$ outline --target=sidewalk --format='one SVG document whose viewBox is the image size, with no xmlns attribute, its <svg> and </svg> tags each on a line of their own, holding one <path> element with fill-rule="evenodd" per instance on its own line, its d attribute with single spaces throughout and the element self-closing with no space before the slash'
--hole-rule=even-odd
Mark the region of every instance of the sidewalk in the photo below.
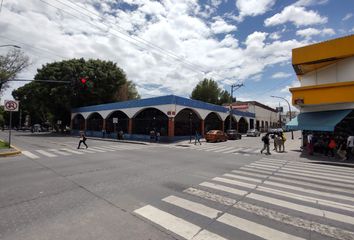
<svg viewBox="0 0 354 240">
<path fill-rule="evenodd" d="M 126 140 L 121 140 L 110 138 L 91 137 L 87 137 L 87 139 L 95 140 L 100 141 L 114 142 L 118 142 L 134 144 L 147 145 L 152 144 L 149 142 L 138 141 Z M 79 137 L 80 136 L 76 137 L 79 138 Z"/>
</svg>

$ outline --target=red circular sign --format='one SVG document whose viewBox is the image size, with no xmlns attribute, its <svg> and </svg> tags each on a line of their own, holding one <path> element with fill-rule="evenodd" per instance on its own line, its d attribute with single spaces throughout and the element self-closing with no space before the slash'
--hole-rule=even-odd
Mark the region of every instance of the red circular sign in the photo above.
<svg viewBox="0 0 354 240">
<path fill-rule="evenodd" d="M 17 102 L 13 101 L 7 101 L 5 104 L 5 108 L 10 111 L 16 110 L 18 107 L 18 106 Z"/>
</svg>

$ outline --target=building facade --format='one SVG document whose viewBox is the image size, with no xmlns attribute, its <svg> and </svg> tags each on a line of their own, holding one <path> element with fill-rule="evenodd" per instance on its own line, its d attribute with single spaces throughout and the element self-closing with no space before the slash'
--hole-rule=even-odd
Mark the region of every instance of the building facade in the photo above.
<svg viewBox="0 0 354 240">
<path fill-rule="evenodd" d="M 300 87 L 293 88 L 289 89 L 292 94 L 292 104 L 300 110 L 300 115 L 288 124 L 288 128 L 293 129 L 316 131 L 327 131 L 348 134 L 354 132 L 354 118 L 353 114 L 354 104 L 354 35 L 331 40 L 299 48 L 292 50 L 292 61 L 293 67 L 300 82 Z"/>
<path fill-rule="evenodd" d="M 276 110 L 270 107 L 260 103 L 256 101 L 238 101 L 232 104 L 232 108 L 241 111 L 250 112 L 255 114 L 255 122 L 250 127 L 250 129 L 254 129 L 254 128 L 262 132 L 266 132 L 270 128 L 274 128 L 278 126 L 279 124 L 279 115 Z"/>
<path fill-rule="evenodd" d="M 113 138 L 117 138 L 117 132 L 121 131 L 125 133 L 125 137 L 129 139 L 145 140 L 149 139 L 151 130 L 158 131 L 161 135 L 161 140 L 171 141 L 185 138 L 189 136 L 194 135 L 196 131 L 203 135 L 209 130 L 226 130 L 231 122 L 232 129 L 236 129 L 241 133 L 245 133 L 249 128 L 250 122 L 254 122 L 255 117 L 254 113 L 239 111 L 235 109 L 230 113 L 229 109 L 224 107 L 173 95 L 121 102 L 97 105 L 78 108 L 72 110 L 71 119 L 71 128 L 75 134 L 81 131 L 85 131 L 88 136 L 106 137 Z"/>
</svg>

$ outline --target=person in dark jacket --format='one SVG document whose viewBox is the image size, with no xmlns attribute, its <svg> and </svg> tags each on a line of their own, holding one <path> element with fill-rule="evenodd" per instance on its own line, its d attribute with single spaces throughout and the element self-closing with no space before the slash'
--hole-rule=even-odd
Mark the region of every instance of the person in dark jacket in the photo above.
<svg viewBox="0 0 354 240">
<path fill-rule="evenodd" d="M 81 133 L 80 135 L 80 139 L 79 144 L 77 148 L 78 150 L 80 147 L 82 142 L 86 147 L 87 150 L 88 147 L 86 143 L 86 139 L 87 139 L 84 133 Z"/>
<path fill-rule="evenodd" d="M 269 137 L 269 133 L 266 134 L 266 135 L 262 137 L 262 140 L 264 145 L 261 151 L 261 155 L 265 149 L 266 150 L 267 150 L 266 154 L 269 155 L 271 154 L 269 150 L 270 141 Z"/>
</svg>

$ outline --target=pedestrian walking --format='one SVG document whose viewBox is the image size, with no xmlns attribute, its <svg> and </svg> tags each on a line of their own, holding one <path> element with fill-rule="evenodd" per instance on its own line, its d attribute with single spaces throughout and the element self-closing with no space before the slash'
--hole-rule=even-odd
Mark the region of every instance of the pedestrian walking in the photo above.
<svg viewBox="0 0 354 240">
<path fill-rule="evenodd" d="M 160 133 L 161 132 L 157 131 L 156 131 L 155 135 L 156 133 L 155 137 L 155 141 L 158 142 L 160 141 Z"/>
<path fill-rule="evenodd" d="M 200 141 L 200 137 L 201 137 L 198 132 L 199 131 L 195 131 L 195 144 L 196 146 L 197 140 L 200 145 L 202 145 Z"/>
<path fill-rule="evenodd" d="M 313 140 L 312 142 L 313 136 L 311 132 L 309 134 L 308 132 L 307 139 L 307 147 L 308 153 L 309 155 L 313 155 Z"/>
<path fill-rule="evenodd" d="M 266 150 L 267 150 L 266 154 L 269 155 L 271 154 L 269 150 L 270 139 L 269 138 L 269 133 L 266 134 L 266 135 L 262 137 L 263 144 L 264 144 L 262 149 L 261 151 L 261 155 L 265 149 Z"/>
<path fill-rule="evenodd" d="M 348 136 L 347 141 L 347 160 L 349 160 L 353 157 L 354 151 L 354 136 L 352 135 L 350 136 Z"/>
<path fill-rule="evenodd" d="M 341 159 L 341 161 L 343 161 L 347 160 L 347 155 L 346 157 L 347 153 L 347 148 L 346 141 L 342 141 L 339 146 L 338 151 L 337 149 L 337 154 Z"/>
<path fill-rule="evenodd" d="M 87 139 L 84 133 L 81 133 L 80 135 L 80 139 L 79 144 L 77 148 L 78 150 L 80 147 L 82 142 L 86 147 L 87 150 L 88 147 L 86 143 L 86 139 Z"/>
<path fill-rule="evenodd" d="M 331 152 L 331 157 L 334 157 L 334 149 L 335 149 L 337 145 L 333 137 L 331 137 L 328 144 L 326 154 L 327 157 L 329 152 L 330 154 Z"/>
</svg>

